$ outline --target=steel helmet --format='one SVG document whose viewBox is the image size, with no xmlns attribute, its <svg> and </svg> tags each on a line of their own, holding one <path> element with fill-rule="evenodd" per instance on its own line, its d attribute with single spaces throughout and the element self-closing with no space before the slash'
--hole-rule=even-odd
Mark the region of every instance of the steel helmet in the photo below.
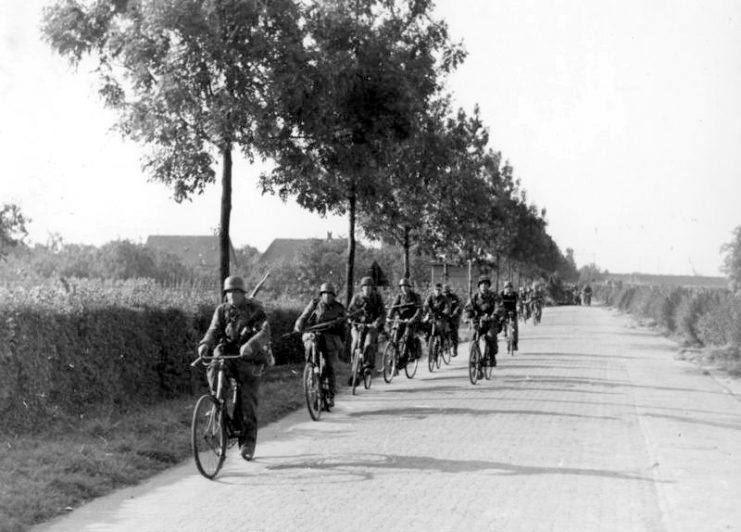
<svg viewBox="0 0 741 532">
<path fill-rule="evenodd" d="M 224 281 L 223 291 L 226 292 L 234 290 L 239 290 L 246 294 L 246 290 L 244 281 L 241 277 L 237 276 L 228 276 Z"/>
<path fill-rule="evenodd" d="M 512 282 L 508 280 L 504 284 L 504 288 L 512 288 L 513 286 Z"/>
<path fill-rule="evenodd" d="M 368 276 L 366 276 L 361 279 L 360 284 L 361 287 L 366 286 L 374 286 L 374 284 L 372 278 Z"/>
<path fill-rule="evenodd" d="M 491 282 L 490 278 L 486 275 L 480 275 L 478 279 L 477 286 L 482 284 L 483 283 L 488 283 L 490 287 L 491 286 Z"/>
<path fill-rule="evenodd" d="M 336 291 L 334 285 L 330 283 L 324 282 L 320 287 L 320 294 L 326 293 L 330 293 L 336 296 Z"/>
<path fill-rule="evenodd" d="M 404 286 L 411 287 L 411 284 L 408 278 L 404 277 L 399 281 L 399 285 L 400 287 Z"/>
</svg>

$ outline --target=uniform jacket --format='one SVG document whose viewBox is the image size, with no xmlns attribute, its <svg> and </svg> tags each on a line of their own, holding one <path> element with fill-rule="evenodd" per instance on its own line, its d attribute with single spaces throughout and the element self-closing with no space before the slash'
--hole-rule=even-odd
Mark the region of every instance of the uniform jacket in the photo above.
<svg viewBox="0 0 741 532">
<path fill-rule="evenodd" d="M 391 311 L 389 316 L 393 317 L 397 315 L 402 319 L 406 320 L 408 319 L 417 320 L 421 314 L 422 304 L 420 296 L 414 292 L 410 290 L 407 294 L 399 293 L 394 300 Z"/>
<path fill-rule="evenodd" d="M 451 313 L 451 318 L 455 318 L 459 317 L 462 311 L 461 299 L 454 293 L 451 292 L 445 295 L 449 301 Z"/>
<path fill-rule="evenodd" d="M 306 307 L 295 323 L 294 329 L 302 330 L 304 327 L 308 327 L 335 320 L 346 317 L 346 311 L 344 306 L 337 301 L 327 304 L 319 298 L 314 298 Z M 344 336 L 344 322 L 340 322 L 326 331 L 322 331 L 326 334 L 330 334 L 340 336 Z"/>
<path fill-rule="evenodd" d="M 490 291 L 484 294 L 476 291 L 466 306 L 466 311 L 468 316 L 477 318 L 484 315 L 491 316 L 493 315 L 497 307 L 499 300 L 498 296 L 495 291 Z"/>
<path fill-rule="evenodd" d="M 508 295 L 503 289 L 499 295 L 502 306 L 507 311 L 513 312 L 517 313 L 518 294 L 514 290 Z"/>
<path fill-rule="evenodd" d="M 366 323 L 371 323 L 379 319 L 380 326 L 384 323 L 386 316 L 386 311 L 382 297 L 378 292 L 374 291 L 367 297 L 361 293 L 355 294 L 348 309 L 351 314 L 361 311 Z"/>
<path fill-rule="evenodd" d="M 246 298 L 242 304 L 236 305 L 225 303 L 218 306 L 215 311 L 208 329 L 199 345 L 208 345 L 210 349 L 218 344 L 223 343 L 232 348 L 238 347 L 244 344 L 249 340 L 257 342 L 262 348 L 270 342 L 270 331 L 267 316 L 261 303 L 251 298 Z"/>
<path fill-rule="evenodd" d="M 449 316 L 450 314 L 450 302 L 447 296 L 441 293 L 439 296 L 432 292 L 427 298 L 424 305 L 425 311 L 436 317 Z"/>
</svg>

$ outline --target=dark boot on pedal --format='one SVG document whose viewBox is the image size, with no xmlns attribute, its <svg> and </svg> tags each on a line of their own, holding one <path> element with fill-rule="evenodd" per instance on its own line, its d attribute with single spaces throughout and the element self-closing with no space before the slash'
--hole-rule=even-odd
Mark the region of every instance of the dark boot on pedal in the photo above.
<svg viewBox="0 0 741 532">
<path fill-rule="evenodd" d="M 240 455 L 243 459 L 247 461 L 251 461 L 254 457 L 255 445 L 254 443 L 250 444 L 251 443 L 241 443 L 239 447 L 240 449 Z"/>
</svg>

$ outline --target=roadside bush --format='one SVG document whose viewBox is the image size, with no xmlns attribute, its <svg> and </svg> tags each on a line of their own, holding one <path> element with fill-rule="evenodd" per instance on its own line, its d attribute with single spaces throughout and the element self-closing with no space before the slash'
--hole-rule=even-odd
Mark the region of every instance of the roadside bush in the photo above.
<svg viewBox="0 0 741 532">
<path fill-rule="evenodd" d="M 687 344 L 699 346 L 741 346 L 741 299 L 727 290 L 705 289 L 680 287 L 605 284 L 595 286 L 595 297 L 610 305 L 644 318 L 651 319 L 671 333 L 679 334 Z"/>
</svg>

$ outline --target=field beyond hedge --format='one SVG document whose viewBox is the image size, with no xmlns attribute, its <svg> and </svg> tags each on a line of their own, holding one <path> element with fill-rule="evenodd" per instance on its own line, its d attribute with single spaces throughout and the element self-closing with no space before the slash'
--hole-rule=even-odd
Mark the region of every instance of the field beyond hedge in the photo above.
<svg viewBox="0 0 741 532">
<path fill-rule="evenodd" d="M 693 348 L 701 362 L 712 363 L 726 370 L 733 375 L 741 375 L 741 298 L 726 289 L 636 285 L 615 283 L 595 286 L 595 297 L 602 300 L 609 305 L 644 319 L 646 324 L 660 328 L 668 335 L 677 337 L 686 348 Z"/>
</svg>

